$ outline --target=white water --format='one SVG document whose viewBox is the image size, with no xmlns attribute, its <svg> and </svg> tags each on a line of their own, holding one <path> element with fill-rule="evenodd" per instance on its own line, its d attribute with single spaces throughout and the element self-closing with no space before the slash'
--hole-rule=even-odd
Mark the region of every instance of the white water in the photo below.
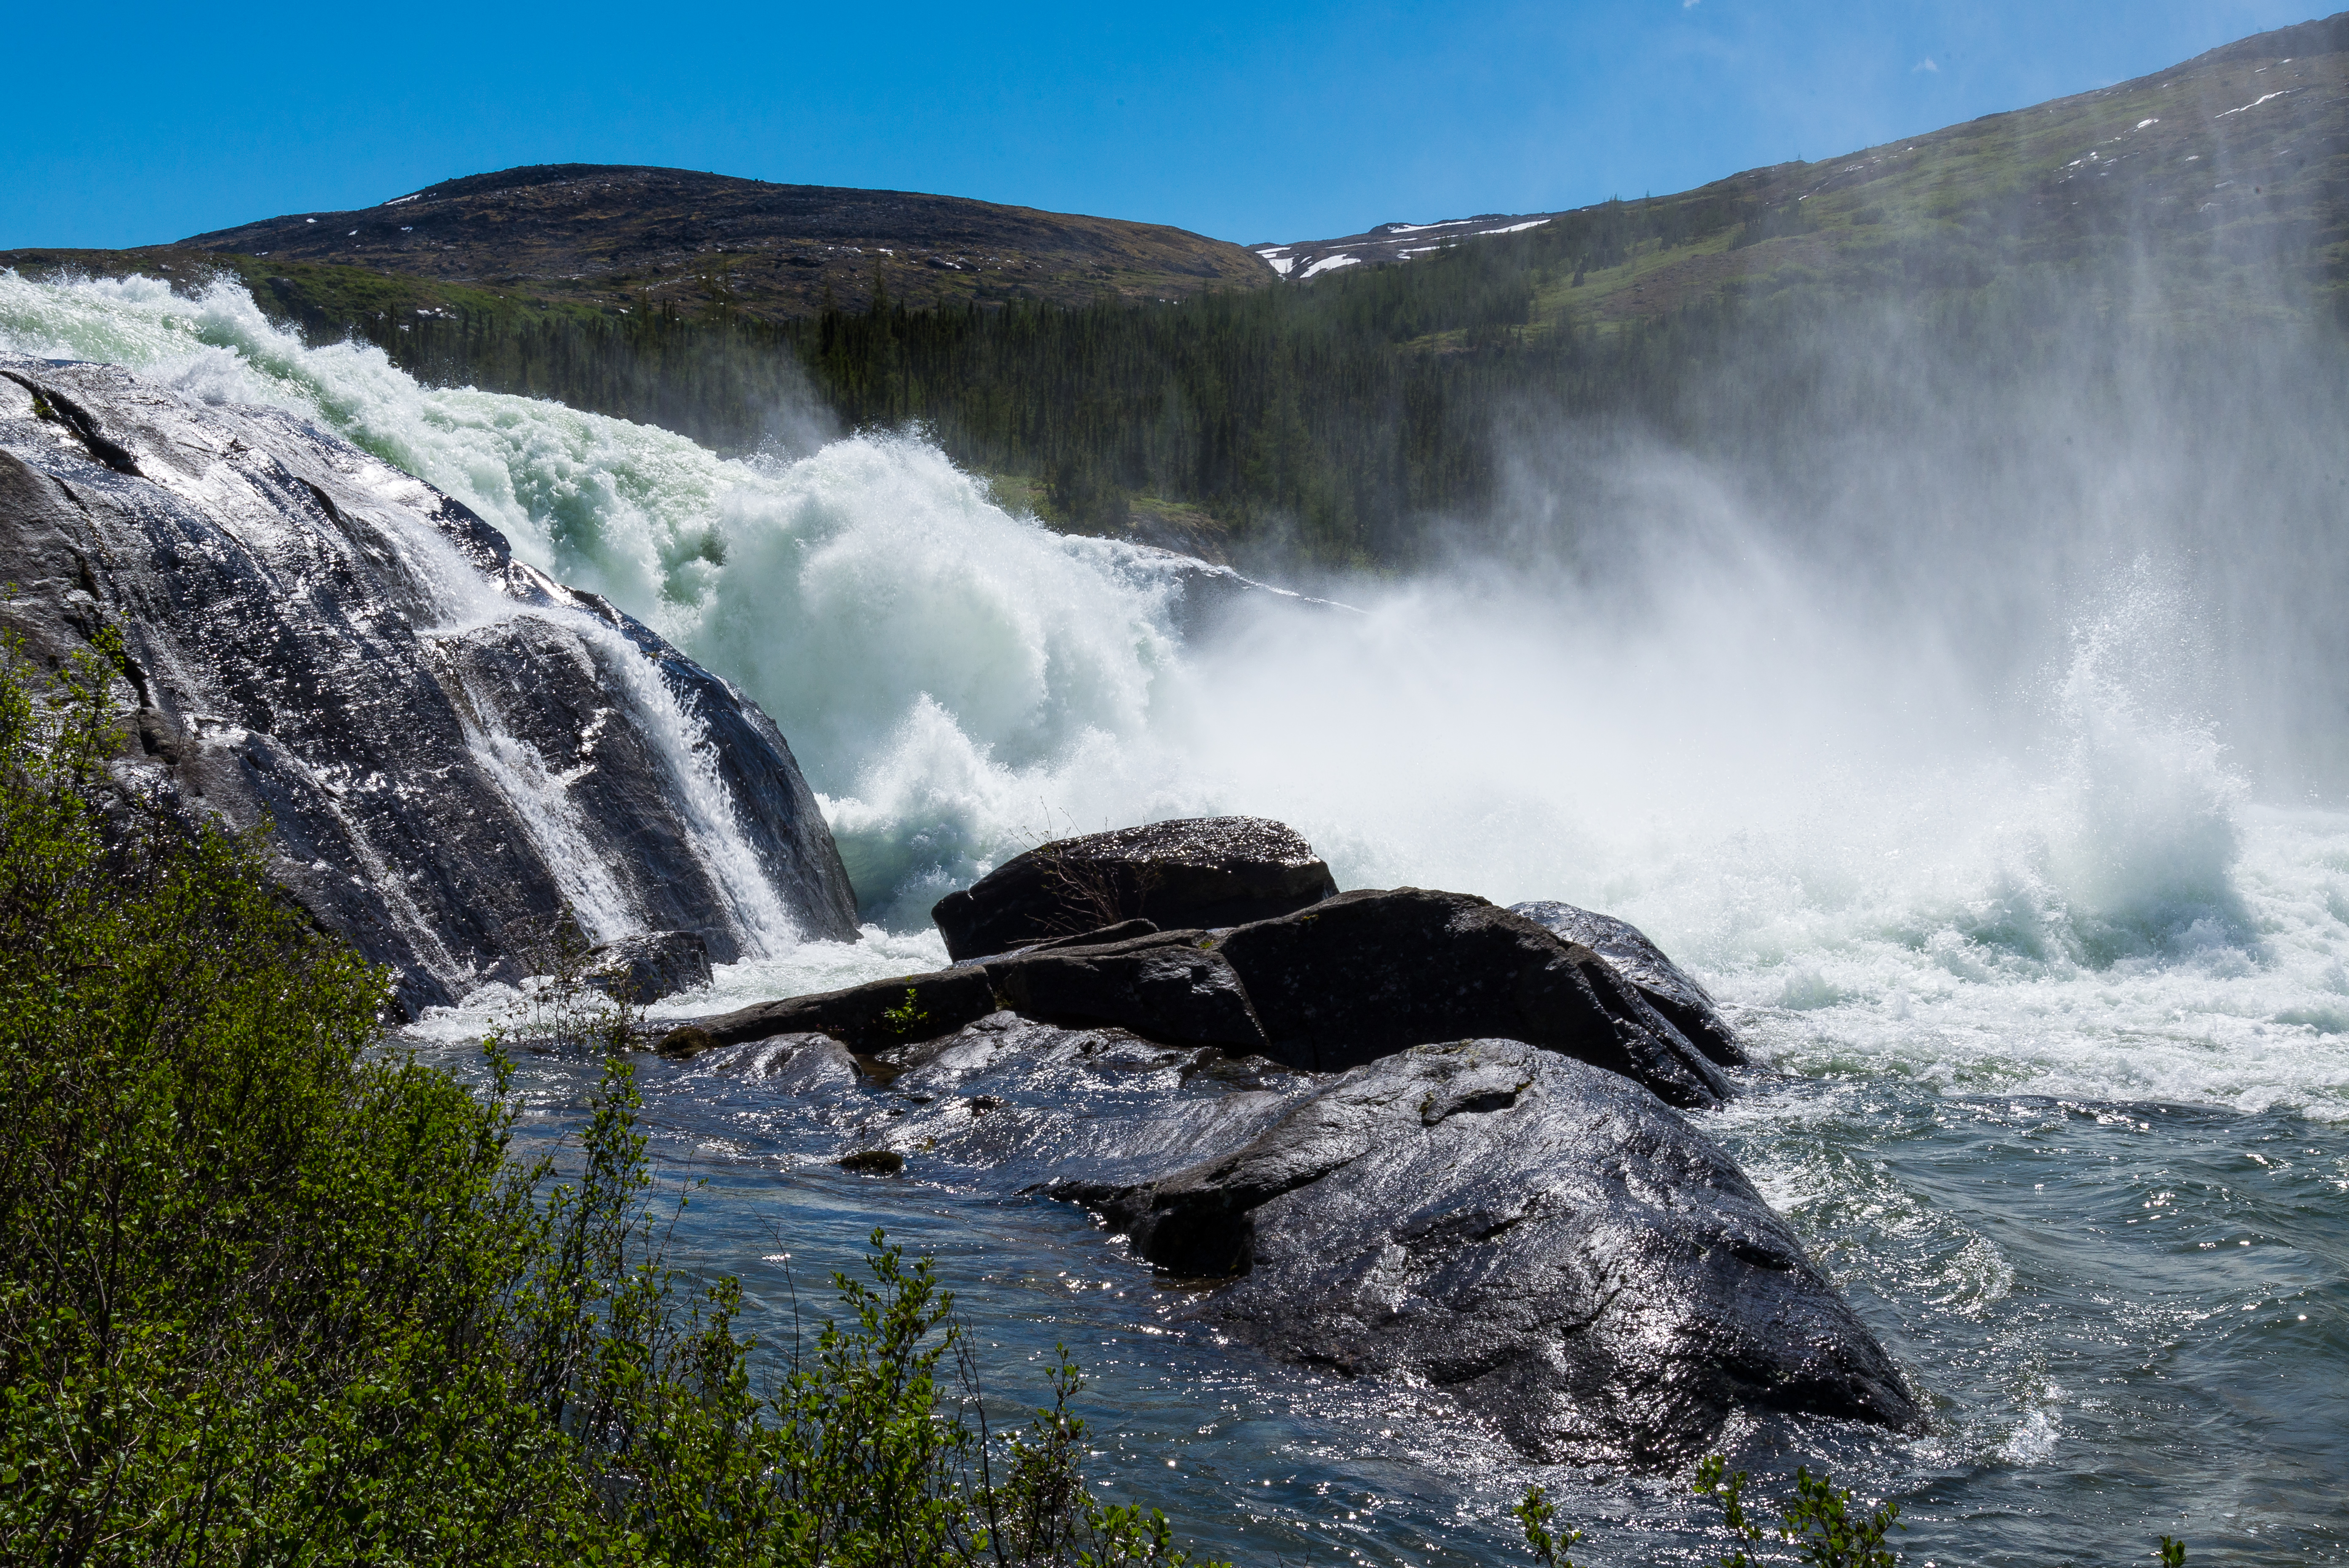
<svg viewBox="0 0 2349 1568">
<path fill-rule="evenodd" d="M 1826 574 L 1744 524 L 1721 484 L 1685 467 L 1665 478 L 1704 526 L 1661 533 L 1649 559 L 1603 587 L 1568 574 L 1472 575 L 1349 592 L 1362 618 L 1268 618 L 1186 649 L 1167 624 L 1167 582 L 1136 551 L 1055 535 L 992 504 L 984 487 L 919 440 L 857 436 L 800 461 L 724 461 L 676 436 L 516 397 L 420 389 L 369 348 L 303 348 L 228 287 L 189 301 L 150 283 L 36 286 L 0 274 L 0 342 L 19 351 L 120 360 L 203 396 L 291 406 L 465 500 L 505 531 L 525 560 L 610 597 L 751 693 L 777 719 L 820 792 L 874 929 L 860 945 L 806 944 L 728 973 L 719 1001 L 836 984 L 936 961 L 922 917 L 934 898 L 1040 837 L 1170 815 L 1239 810 L 1287 819 L 1318 844 L 1346 886 L 1438 885 L 1512 900 L 1557 896 L 1633 919 L 1707 979 L 1779 1064 L 1808 1073 L 1900 1074 L 1945 1089 L 2349 1110 L 2349 815 L 2257 800 L 2176 673 L 2202 634 L 2195 601 L 2156 562 L 2125 568 L 2072 608 L 2029 691 L 1982 691 L 1949 628 L 1868 618 Z"/>
</svg>

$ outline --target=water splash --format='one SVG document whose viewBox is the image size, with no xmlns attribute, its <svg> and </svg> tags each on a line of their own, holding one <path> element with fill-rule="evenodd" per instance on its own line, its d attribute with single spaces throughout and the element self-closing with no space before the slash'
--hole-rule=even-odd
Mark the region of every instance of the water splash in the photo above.
<svg viewBox="0 0 2349 1568">
<path fill-rule="evenodd" d="M 1344 886 L 1451 886 L 1497 899 L 1563 898 L 1630 918 L 1706 975 L 1782 1066 L 1900 1072 L 1942 1085 L 2349 1107 L 2349 817 L 2251 803 L 2197 684 L 2208 638 L 2179 574 L 2130 565 L 2044 639 L 2046 672 L 2029 693 L 1985 691 L 1961 628 L 1871 614 L 1846 572 L 1757 524 L 1734 484 L 1688 459 L 1645 464 L 1613 491 L 1640 523 L 1609 569 L 1452 574 L 1350 589 L 1359 617 L 1263 616 L 1187 647 L 1170 620 L 1171 578 L 1146 552 L 1058 535 L 995 504 L 985 483 L 918 439 L 864 434 L 796 461 L 726 461 L 671 434 L 525 399 L 418 386 L 369 347 L 305 348 L 222 285 L 188 299 L 150 282 L 36 285 L 0 274 L 0 337 L 21 348 L 123 359 L 199 394 L 294 407 L 461 497 L 504 529 L 523 558 L 605 594 L 748 691 L 778 720 L 819 792 L 875 936 L 851 950 L 790 949 L 731 978 L 729 998 L 905 970 L 935 898 L 1043 836 L 1165 816 L 1238 809 L 1288 820 L 1321 847 Z"/>
</svg>

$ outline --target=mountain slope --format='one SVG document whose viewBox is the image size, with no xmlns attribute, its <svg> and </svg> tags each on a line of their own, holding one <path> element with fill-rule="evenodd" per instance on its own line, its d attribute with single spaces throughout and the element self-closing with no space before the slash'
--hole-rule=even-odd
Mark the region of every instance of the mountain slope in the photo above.
<svg viewBox="0 0 2349 1568">
<path fill-rule="evenodd" d="M 1533 322 L 1552 327 L 1569 317 L 1601 327 L 1659 317 L 1699 300 L 1816 286 L 1876 293 L 1977 287 L 2022 268 L 2071 269 L 2147 260 L 2162 275 L 2168 308 L 2233 310 L 2276 282 L 2305 298 L 2341 292 L 2349 265 L 2349 13 L 2243 39 L 2152 76 L 1813 163 L 1788 163 L 1745 171 L 1683 193 L 1558 213 L 1502 215 L 1431 224 L 1384 223 L 1358 236 L 1250 247 L 1288 276 L 1320 283 L 1361 268 L 1424 262 L 1464 246 L 1503 246 L 1540 281 Z"/>
<path fill-rule="evenodd" d="M 282 216 L 189 238 L 168 249 L 258 257 L 282 275 L 290 262 L 360 268 L 554 303 L 631 309 L 672 306 L 777 320 L 814 315 L 827 300 L 862 308 L 880 284 L 893 299 L 917 306 L 1031 299 L 1081 305 L 1102 296 L 1150 301 L 1269 281 L 1272 274 L 1240 247 L 1170 227 L 1037 211 L 947 196 L 781 184 L 670 169 L 566 164 L 518 169 L 450 181 L 358 211 Z"/>
</svg>

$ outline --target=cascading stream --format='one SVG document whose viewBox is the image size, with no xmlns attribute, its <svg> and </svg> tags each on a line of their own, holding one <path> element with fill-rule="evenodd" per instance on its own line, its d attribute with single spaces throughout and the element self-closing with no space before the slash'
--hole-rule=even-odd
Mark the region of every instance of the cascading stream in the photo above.
<svg viewBox="0 0 2349 1568">
<path fill-rule="evenodd" d="M 296 408 L 482 510 L 535 566 L 606 595 L 754 696 L 788 734 L 823 804 L 869 921 L 894 937 L 838 955 L 768 943 L 778 968 L 740 976 L 744 992 L 896 970 L 922 954 L 928 903 L 1040 838 L 1162 816 L 1239 809 L 1288 820 L 1322 848 L 1345 886 L 1445 885 L 1506 900 L 1559 896 L 1633 919 L 1701 969 L 1798 1059 L 1864 1046 L 1900 1069 L 1979 1082 L 2338 1107 L 2349 1095 L 2349 1002 L 2331 813 L 2252 805 L 2208 722 L 2178 704 L 2165 654 L 2198 634 L 2193 599 L 2146 563 L 2122 569 L 2056 639 L 2040 692 L 2020 706 L 1986 700 L 1930 627 L 1900 638 L 1839 607 L 1839 587 L 1767 538 L 1707 476 L 1661 463 L 1640 504 L 1682 524 L 1692 543 L 1614 584 L 1463 573 L 1351 592 L 1363 616 L 1262 615 L 1187 650 L 1168 620 L 1174 580 L 1147 551 L 1053 534 L 992 504 L 983 483 L 916 439 L 859 435 L 800 460 L 723 460 L 675 435 L 523 398 L 420 388 L 368 347 L 304 348 L 224 284 L 189 300 L 150 282 L 36 285 L 0 276 L 0 329 L 16 348 L 119 359 L 202 394 Z M 686 774 L 696 775 L 689 722 L 656 712 Z M 710 800 L 702 852 L 719 863 L 739 855 Z M 746 905 L 741 923 L 773 934 L 773 913 Z"/>
<path fill-rule="evenodd" d="M 609 597 L 758 700 L 791 739 L 843 849 L 868 925 L 857 943 L 782 940 L 660 1011 L 680 1016 L 939 964 L 928 903 L 1040 838 L 1173 815 L 1239 811 L 1286 820 L 1317 845 L 1345 887 L 1422 885 L 1585 904 L 1637 922 L 1721 997 L 1765 1062 L 1743 1101 L 1709 1122 L 1943 1408 L 1932 1438 L 1894 1449 L 1753 1435 L 1757 1468 L 1824 1453 L 1844 1477 L 1909 1500 L 1912 1551 L 1957 1560 L 2090 1558 L 2189 1516 L 2199 1541 L 2265 1522 L 2302 1552 L 2337 1547 L 2349 1522 L 2315 1478 L 2340 1473 L 2349 1389 L 2337 1212 L 2349 1160 L 2349 812 L 2256 787 L 2194 681 L 2216 634 L 2185 569 L 2156 554 L 2113 558 L 2051 618 L 1878 598 L 1841 540 L 1804 545 L 1692 460 L 1625 454 L 1623 558 L 1445 571 L 1340 591 L 1361 614 L 1258 613 L 1187 646 L 1171 620 L 1174 579 L 1146 551 L 1052 535 L 918 439 L 861 434 L 800 459 L 724 460 L 673 435 L 516 397 L 419 387 L 370 348 L 305 348 L 230 286 L 183 298 L 151 282 L 37 285 L 0 274 L 0 346 L 125 362 L 201 396 L 293 408 L 474 505 L 538 568 Z M 1528 1473 L 1445 1422 L 1435 1394 L 1306 1380 L 1160 1335 L 1150 1280 L 1061 1210 L 942 1185 L 912 1206 L 832 1169 L 844 1130 L 812 1123 L 748 1063 L 647 1068 L 672 1153 L 740 1189 L 688 1238 L 697 1256 L 784 1299 L 772 1215 L 803 1228 L 802 1266 L 881 1223 L 935 1251 L 1014 1363 L 1065 1338 L 1103 1379 L 1105 1468 L 1222 1553 L 1337 1551 L 1378 1563 L 1481 1563 L 1513 1549 L 1497 1509 L 1526 1478 L 1557 1486 L 1607 1561 L 1695 1560 L 1713 1550 L 1677 1486 Z M 492 987 L 419 1035 L 460 1066 L 502 995 Z M 577 1101 L 574 1066 L 543 1062 L 525 1085 L 553 1125 Z M 701 853 L 730 855 L 714 815 Z M 2113 493 L 2151 494 L 2150 469 Z"/>
</svg>

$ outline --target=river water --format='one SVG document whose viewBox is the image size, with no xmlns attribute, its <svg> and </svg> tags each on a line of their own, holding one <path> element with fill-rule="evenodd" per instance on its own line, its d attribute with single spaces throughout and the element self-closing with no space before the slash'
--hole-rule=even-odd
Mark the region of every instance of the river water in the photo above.
<svg viewBox="0 0 2349 1568">
<path fill-rule="evenodd" d="M 468 501 L 536 565 L 611 597 L 750 693 L 778 719 L 823 799 L 870 922 L 858 943 L 774 942 L 661 1012 L 678 1017 L 942 963 L 927 904 L 1043 837 L 1168 816 L 1237 810 L 1288 820 L 1323 850 L 1343 887 L 1416 885 L 1583 903 L 1637 922 L 1712 988 L 1756 1050 L 1733 1107 L 1697 1120 L 1732 1149 L 1905 1366 L 1935 1413 L 1923 1438 L 1772 1420 L 1733 1429 L 1729 1452 L 1775 1489 L 1800 1461 L 1903 1507 L 1911 1563 L 2030 1564 L 2146 1561 L 2161 1532 L 2185 1537 L 2198 1563 L 2349 1561 L 2349 815 L 2336 794 L 2255 774 L 2193 672 L 2226 651 L 2189 566 L 2150 548 L 2066 579 L 2057 612 L 1993 629 L 1872 603 L 1835 566 L 1745 515 L 1731 479 L 1651 462 L 1625 505 L 1648 545 L 1608 576 L 1571 560 L 1334 585 L 1354 611 L 1245 615 L 1204 641 L 1177 635 L 1164 567 L 1129 547 L 1051 535 L 916 437 L 851 437 L 807 453 L 727 461 L 670 435 L 517 398 L 419 387 L 367 348 L 304 348 L 225 286 L 191 300 L 153 283 L 33 285 L 0 273 L 0 347 L 129 363 L 201 396 L 288 405 Z M 739 1273 L 774 1326 L 814 1310 L 874 1226 L 935 1258 L 981 1343 L 992 1393 L 1019 1399 L 1058 1342 L 1085 1365 L 1106 1492 L 1156 1502 L 1206 1551 L 1248 1562 L 1485 1563 L 1524 1560 L 1503 1509 L 1528 1480 L 1552 1488 L 1592 1564 L 1707 1561 L 1724 1545 L 1679 1476 L 1624 1477 L 1531 1467 L 1455 1417 L 1436 1391 L 1323 1378 L 1175 1331 L 1178 1303 L 1080 1213 L 956 1169 L 863 1179 L 829 1163 L 873 1137 L 775 1088 L 740 1054 L 642 1071 L 663 1168 L 708 1179 L 677 1235 L 693 1263 Z M 587 1063 L 533 1054 L 523 1072 L 534 1131 L 559 1135 L 591 1085 Z M 461 1072 L 510 994 L 492 991 L 419 1025 L 413 1043 Z"/>
</svg>

